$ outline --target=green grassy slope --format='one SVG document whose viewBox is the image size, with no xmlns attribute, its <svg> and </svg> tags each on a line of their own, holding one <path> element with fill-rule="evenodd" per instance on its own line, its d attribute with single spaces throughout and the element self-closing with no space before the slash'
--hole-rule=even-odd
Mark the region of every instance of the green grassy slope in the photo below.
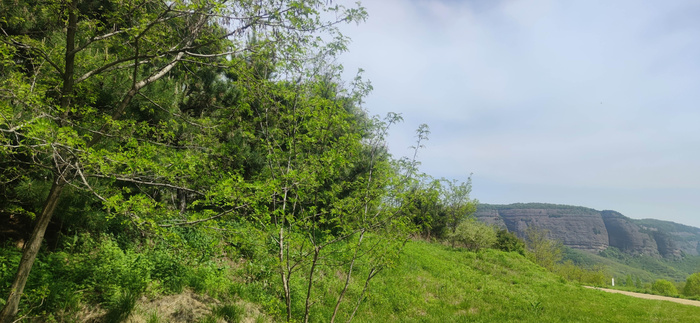
<svg viewBox="0 0 700 323">
<path fill-rule="evenodd" d="M 391 321 L 414 322 L 584 322 L 690 322 L 700 317 L 700 308 L 667 302 L 645 300 L 588 289 L 566 282 L 530 262 L 520 255 L 492 250 L 477 253 L 452 249 L 444 246 L 422 242 L 411 242 L 406 247 L 405 255 L 397 266 L 377 277 L 357 319 L 361 322 L 386 322 Z"/>
<path fill-rule="evenodd" d="M 354 321 L 359 322 L 694 322 L 700 315 L 700 308 L 667 302 L 646 300 L 589 289 L 570 283 L 534 264 L 519 254 L 490 250 L 473 252 L 420 241 L 407 242 L 402 258 L 375 277 Z M 284 313 L 274 267 L 261 260 L 265 256 L 241 263 L 219 263 L 212 261 L 181 262 L 187 254 L 181 256 L 164 249 L 122 248 L 107 236 L 63 251 L 50 252 L 40 257 L 28 285 L 24 306 L 32 309 L 37 321 L 80 321 L 83 309 L 101 308 L 108 314 L 113 313 L 128 315 L 128 311 L 122 308 L 123 300 L 139 300 L 143 294 L 149 300 L 146 305 L 174 294 L 194 292 L 218 299 L 222 308 L 228 306 L 240 312 L 239 317 L 267 318 L 271 321 L 284 321 Z M 311 322 L 327 322 L 331 316 L 342 282 L 342 272 L 317 272 Z M 0 249 L 0 290 L 6 292 L 19 252 L 12 245 Z M 354 281 L 342 306 L 338 321 L 345 322 L 360 293 L 363 281 Z M 304 299 L 298 295 L 306 288 L 305 275 L 297 275 L 292 285 L 294 296 L 294 318 L 302 318 Z M 251 304 L 252 308 L 259 308 L 261 313 L 242 313 L 248 310 L 236 304 Z M 171 321 L 171 317 L 161 313 L 162 321 Z M 357 267 L 360 278 L 366 268 Z M 213 310 L 217 308 L 214 303 L 206 303 Z M 194 309 L 182 308 L 183 313 Z M 152 316 L 150 308 L 145 313 Z"/>
</svg>

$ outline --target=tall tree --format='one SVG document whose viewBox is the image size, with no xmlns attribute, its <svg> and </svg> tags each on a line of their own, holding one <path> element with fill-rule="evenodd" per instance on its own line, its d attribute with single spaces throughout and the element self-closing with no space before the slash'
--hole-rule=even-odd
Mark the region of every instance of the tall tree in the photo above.
<svg viewBox="0 0 700 323">
<path fill-rule="evenodd" d="M 549 230 L 544 229 L 533 226 L 528 226 L 525 233 L 525 240 L 528 251 L 527 257 L 534 262 L 545 268 L 552 270 L 557 263 L 560 262 L 563 256 L 563 244 L 559 241 L 551 240 L 549 237 Z"/>
<path fill-rule="evenodd" d="M 446 209 L 446 220 L 445 218 L 446 227 L 450 229 L 450 234 L 455 234 L 459 223 L 469 217 L 475 212 L 478 201 L 470 198 L 471 188 L 471 177 L 465 182 L 460 182 L 456 180 L 451 181 L 444 179 L 442 179 L 443 184 L 442 199 Z M 454 239 L 452 245 L 454 248 Z"/>
<path fill-rule="evenodd" d="M 67 186 L 89 191 L 102 202 L 107 213 L 122 213 L 146 231 L 163 226 L 190 224 L 230 214 L 246 203 L 239 174 L 232 173 L 223 181 L 217 181 L 215 159 L 209 158 L 215 153 L 221 126 L 213 114 L 183 110 L 182 90 L 189 88 L 187 72 L 206 66 L 235 64 L 235 54 L 248 51 L 264 51 L 284 57 L 278 64 L 282 70 L 301 70 L 316 57 L 315 52 L 343 49 L 345 40 L 333 27 L 335 23 L 365 19 L 362 8 L 346 8 L 320 0 L 282 1 L 247 1 L 69 0 L 2 1 L 0 27 L 0 65 L 2 69 L 0 99 L 0 155 L 6 161 L 2 173 L 3 183 L 10 183 L 19 175 L 50 181 L 50 188 L 36 219 L 31 237 L 25 245 L 17 274 L 0 317 L 0 322 L 11 322 L 16 314 L 26 281 L 56 207 Z M 253 47 L 248 46 L 249 37 L 254 32 L 267 40 Z M 317 35 L 323 30 L 334 36 L 327 47 Z M 187 206 L 187 195 L 193 196 L 201 202 Z M 329 21 L 323 19 L 330 16 L 338 18 Z"/>
<path fill-rule="evenodd" d="M 323 270 L 341 271 L 344 277 L 330 321 L 334 321 L 341 314 L 351 319 L 358 307 L 346 307 L 344 313 L 340 314 L 351 280 L 362 280 L 366 285 L 394 256 L 410 232 L 411 217 L 398 211 L 398 205 L 388 202 L 402 200 L 395 194 L 402 194 L 410 178 L 407 170 L 401 177 L 383 145 L 389 125 L 400 120 L 398 115 L 390 115 L 386 121 L 367 118 L 360 108 L 361 99 L 371 87 L 357 78 L 349 91 L 339 86 L 337 70 L 330 66 L 321 75 L 314 71 L 291 82 L 271 82 L 253 74 L 248 75 L 244 88 L 250 89 L 245 98 L 258 124 L 256 137 L 261 139 L 267 150 L 267 164 L 258 182 L 267 199 L 258 206 L 260 228 L 275 242 L 280 288 L 286 308 L 287 320 L 293 320 L 293 304 L 302 300 L 300 319 L 306 321 L 310 319 L 318 274 Z M 356 268 L 360 263 L 370 267 L 367 277 L 357 278 Z M 303 292 L 295 294 L 291 284 L 297 279 L 303 279 L 305 286 Z"/>
</svg>

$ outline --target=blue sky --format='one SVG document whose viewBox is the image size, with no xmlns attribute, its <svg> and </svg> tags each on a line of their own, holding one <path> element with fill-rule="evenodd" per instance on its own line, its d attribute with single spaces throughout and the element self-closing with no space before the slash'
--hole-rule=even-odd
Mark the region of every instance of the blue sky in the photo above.
<svg viewBox="0 0 700 323">
<path fill-rule="evenodd" d="M 473 172 L 473 197 L 485 203 L 545 202 L 615 210 L 633 218 L 657 218 L 700 227 L 700 34 L 700 1 L 548 1 L 364 0 L 370 18 L 365 24 L 344 26 L 342 31 L 353 39 L 348 51 L 339 59 L 350 77 L 361 67 L 375 88 L 364 106 L 373 114 L 402 113 L 406 121 L 392 130 L 389 143 L 393 155 L 406 155 L 418 124 L 427 123 L 432 131 L 427 147 L 420 154 L 423 171 L 435 177 L 464 179 Z"/>
</svg>

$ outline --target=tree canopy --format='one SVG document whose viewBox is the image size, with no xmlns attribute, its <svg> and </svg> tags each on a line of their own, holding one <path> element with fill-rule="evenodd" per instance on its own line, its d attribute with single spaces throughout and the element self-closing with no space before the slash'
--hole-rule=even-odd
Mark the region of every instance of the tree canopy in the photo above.
<svg viewBox="0 0 700 323">
<path fill-rule="evenodd" d="M 22 0 L 2 2 L 0 27 L 0 215 L 33 222 L 33 230 L 23 240 L 23 250 L 12 285 L 2 288 L 7 294 L 0 321 L 11 322 L 20 309 L 20 300 L 50 223 L 62 223 L 53 233 L 74 246 L 82 233 L 114 233 L 146 242 L 150 239 L 187 244 L 187 229 L 204 226 L 236 242 L 234 227 L 244 226 L 263 249 L 277 277 L 275 283 L 285 304 L 286 318 L 308 321 L 319 292 L 328 290 L 314 279 L 323 270 L 336 270 L 339 282 L 329 321 L 353 319 L 373 277 L 393 264 L 410 235 L 455 228 L 459 220 L 473 212 L 475 201 L 468 198 L 472 183 L 422 180 L 416 156 L 430 132 L 425 124 L 418 127 L 414 158 L 393 159 L 384 142 L 392 125 L 403 120 L 398 113 L 383 118 L 369 115 L 361 104 L 373 87 L 360 74 L 348 84 L 341 79 L 342 67 L 334 62 L 349 40 L 338 31 L 337 24 L 363 21 L 367 15 L 362 6 L 347 7 L 325 0 L 200 1 Z M 131 284 L 128 293 L 143 293 L 143 284 Z M 118 247 L 107 242 L 105 252 L 119 255 Z"/>
</svg>

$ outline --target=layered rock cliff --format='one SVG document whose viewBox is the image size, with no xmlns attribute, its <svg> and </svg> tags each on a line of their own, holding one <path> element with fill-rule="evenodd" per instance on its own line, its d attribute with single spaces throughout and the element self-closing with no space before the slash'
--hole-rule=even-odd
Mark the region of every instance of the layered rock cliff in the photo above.
<svg viewBox="0 0 700 323">
<path fill-rule="evenodd" d="M 555 239 L 572 248 L 594 252 L 602 251 L 609 247 L 615 247 L 626 253 L 676 258 L 683 254 L 698 255 L 700 250 L 700 229 L 660 220 L 634 220 L 614 211 L 598 211 L 590 208 L 550 204 L 531 203 L 527 204 L 493 205 L 480 204 L 475 215 L 479 220 L 505 228 L 523 237 L 527 228 L 532 226 L 548 230 L 551 238 Z"/>
</svg>

